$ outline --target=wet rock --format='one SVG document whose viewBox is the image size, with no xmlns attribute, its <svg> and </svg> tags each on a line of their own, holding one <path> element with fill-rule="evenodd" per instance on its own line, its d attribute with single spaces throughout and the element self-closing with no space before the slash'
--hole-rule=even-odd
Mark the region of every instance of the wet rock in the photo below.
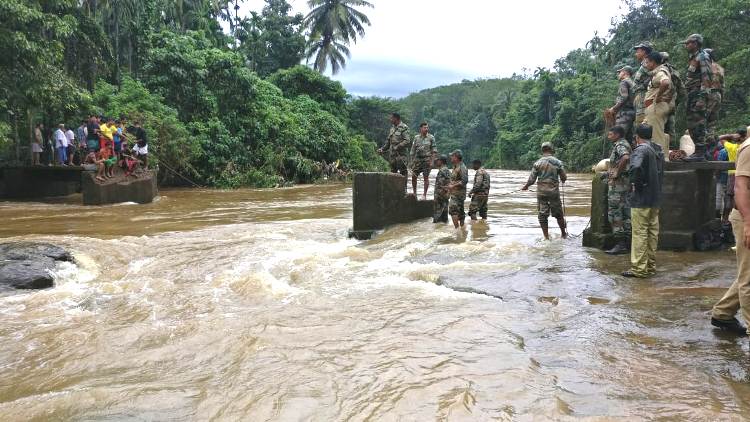
<svg viewBox="0 0 750 422">
<path fill-rule="evenodd" d="M 31 289 L 40 289 L 52 287 L 54 282 L 51 273 L 57 262 L 72 261 L 72 255 L 64 249 L 50 244 L 36 243 L 7 243 L 0 245 L 0 288 Z"/>
</svg>

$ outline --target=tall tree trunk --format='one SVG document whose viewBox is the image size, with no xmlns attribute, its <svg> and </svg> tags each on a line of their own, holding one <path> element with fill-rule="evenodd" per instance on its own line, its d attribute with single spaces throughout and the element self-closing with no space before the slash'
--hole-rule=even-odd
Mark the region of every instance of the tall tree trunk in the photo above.
<svg viewBox="0 0 750 422">
<path fill-rule="evenodd" d="M 115 1 L 114 6 L 115 45 L 115 80 L 119 88 L 121 84 L 120 65 L 120 37 L 119 10 L 118 3 L 119 2 Z"/>
</svg>

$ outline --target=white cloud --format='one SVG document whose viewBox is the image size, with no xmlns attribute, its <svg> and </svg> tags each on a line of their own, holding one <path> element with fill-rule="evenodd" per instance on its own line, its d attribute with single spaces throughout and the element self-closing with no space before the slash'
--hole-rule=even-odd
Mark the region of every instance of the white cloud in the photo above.
<svg viewBox="0 0 750 422">
<path fill-rule="evenodd" d="M 351 47 L 352 56 L 347 69 L 336 76 L 349 89 L 356 80 L 357 89 L 351 91 L 358 94 L 380 93 L 386 95 L 398 95 L 432 86 L 425 83 L 442 84 L 481 77 L 507 76 L 540 66 L 551 67 L 556 59 L 563 56 L 570 50 L 581 47 L 598 31 L 601 36 L 606 35 L 612 18 L 621 14 L 622 0 L 523 0 L 517 1 L 495 0 L 370 0 L 376 7 L 365 11 L 372 23 L 364 38 Z M 388 92 L 362 90 L 362 82 L 368 75 L 366 65 L 381 64 L 394 71 L 401 66 L 400 73 L 410 72 L 403 89 L 392 89 Z M 261 0 L 248 0 L 243 6 L 243 10 L 260 10 L 265 2 Z M 308 10 L 305 0 L 292 0 L 293 10 L 305 14 Z M 434 69 L 439 78 L 432 77 L 430 69 Z M 390 75 L 380 75 L 394 80 Z"/>
</svg>

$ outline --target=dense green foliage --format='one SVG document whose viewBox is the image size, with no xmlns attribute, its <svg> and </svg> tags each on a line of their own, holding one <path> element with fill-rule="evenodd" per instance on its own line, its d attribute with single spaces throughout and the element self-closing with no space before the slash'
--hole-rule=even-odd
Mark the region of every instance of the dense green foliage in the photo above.
<svg viewBox="0 0 750 422">
<path fill-rule="evenodd" d="M 194 183 L 224 187 L 277 185 L 293 182 L 310 182 L 319 177 L 324 164 L 338 161 L 343 168 L 364 170 L 382 168 L 384 161 L 374 154 L 375 144 L 349 125 L 349 97 L 341 84 L 299 64 L 305 50 L 302 15 L 288 15 L 292 7 L 284 0 L 267 0 L 262 12 L 243 19 L 231 13 L 235 2 L 206 0 L 179 1 L 153 0 L 45 0 L 8 0 L 0 3 L 0 97 L 0 106 L 10 118 L 0 120 L 0 136 L 4 158 L 28 156 L 17 147 L 29 145 L 33 123 L 41 120 L 48 128 L 61 121 L 73 127 L 91 113 L 142 121 L 149 136 L 152 161 L 160 166 L 162 182 L 181 184 Z M 231 36 L 222 31 L 220 20 L 229 22 Z"/>
<path fill-rule="evenodd" d="M 649 0 L 644 2 L 632 2 L 627 14 L 615 21 L 607 39 L 596 36 L 583 48 L 572 51 L 556 62 L 553 69 L 538 69 L 532 74 L 500 80 L 482 80 L 426 90 L 409 96 L 399 102 L 411 126 L 416 128 L 420 120 L 427 120 L 435 133 L 440 150 L 446 152 L 455 147 L 462 147 L 469 157 L 484 159 L 493 167 L 526 168 L 538 157 L 540 144 L 550 140 L 558 149 L 557 153 L 572 169 L 581 170 L 586 169 L 605 155 L 603 109 L 612 105 L 616 92 L 617 82 L 615 72 L 618 66 L 625 64 L 636 65 L 631 46 L 645 40 L 651 40 L 659 51 L 668 52 L 674 65 L 683 73 L 687 65 L 687 54 L 681 42 L 687 35 L 698 32 L 705 36 L 706 46 L 716 50 L 721 65 L 725 67 L 727 88 L 719 125 L 720 130 L 730 130 L 749 123 L 748 108 L 750 104 L 750 72 L 747 67 L 750 62 L 750 3 L 744 0 L 721 0 L 710 2 L 695 0 Z M 685 129 L 684 108 L 677 111 L 677 134 Z"/>
</svg>

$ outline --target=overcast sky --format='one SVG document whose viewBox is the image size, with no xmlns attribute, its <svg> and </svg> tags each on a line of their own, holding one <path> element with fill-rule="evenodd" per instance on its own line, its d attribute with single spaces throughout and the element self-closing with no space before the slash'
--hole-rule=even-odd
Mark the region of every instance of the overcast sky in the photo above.
<svg viewBox="0 0 750 422">
<path fill-rule="evenodd" d="M 370 18 L 372 26 L 368 28 L 365 37 L 351 47 L 352 56 L 345 69 L 335 76 L 354 95 L 373 95 L 399 97 L 423 89 L 481 77 L 504 77 L 540 66 L 551 67 L 556 59 L 573 49 L 583 47 L 597 31 L 603 36 L 607 34 L 612 18 L 622 14 L 622 0 L 411 0 L 370 0 L 376 8 L 363 10 Z M 246 0 L 242 11 L 262 10 L 264 0 Z M 295 11 L 305 14 L 309 11 L 306 0 L 287 0 L 293 5 Z"/>
</svg>

